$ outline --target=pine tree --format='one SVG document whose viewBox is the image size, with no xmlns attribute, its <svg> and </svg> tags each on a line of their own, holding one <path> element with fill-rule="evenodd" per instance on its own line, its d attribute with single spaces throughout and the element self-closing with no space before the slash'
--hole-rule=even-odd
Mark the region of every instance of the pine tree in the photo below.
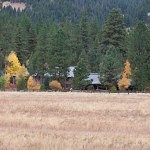
<svg viewBox="0 0 150 150">
<path fill-rule="evenodd" d="M 85 88 L 89 83 L 90 85 L 90 81 L 87 81 L 87 79 L 89 75 L 88 68 L 86 63 L 84 59 L 82 58 L 80 58 L 79 62 L 78 62 L 76 67 L 74 71 L 73 86 L 74 89 L 85 89 Z"/>
<path fill-rule="evenodd" d="M 112 45 L 113 46 L 117 49 L 121 51 L 123 53 L 125 53 L 124 43 L 125 37 L 125 28 L 123 20 L 123 16 L 120 11 L 119 9 L 112 9 L 112 10 L 109 15 L 104 27 L 103 33 L 103 37 L 102 41 L 101 48 L 104 53 L 106 53 L 106 51 L 108 48 L 108 47 Z"/>
<path fill-rule="evenodd" d="M 27 49 L 27 59 L 30 59 L 35 52 L 36 48 L 37 42 L 36 32 L 34 27 L 31 27 L 28 32 L 27 39 L 27 43 L 26 41 L 27 47 L 26 45 Z"/>
<path fill-rule="evenodd" d="M 146 25 L 145 26 L 144 22 L 139 22 L 136 26 L 136 28 L 130 33 L 129 44 L 129 49 L 128 53 L 129 61 L 131 62 L 132 66 L 132 77 L 133 85 L 139 90 L 143 90 L 150 86 L 150 81 L 150 31 Z"/>
<path fill-rule="evenodd" d="M 48 69 L 46 64 L 48 63 L 48 46 L 46 29 L 48 29 L 44 26 L 43 26 L 40 31 L 38 37 L 37 42 L 36 49 L 34 53 L 30 59 L 29 62 L 29 70 L 31 74 L 37 73 L 40 77 L 41 75 L 42 80 L 44 78 L 44 74 L 47 70 Z"/>
<path fill-rule="evenodd" d="M 0 47 L 2 50 L 3 55 L 6 56 L 6 53 L 7 55 L 10 51 L 11 48 L 12 50 L 13 44 L 12 40 L 13 38 L 14 31 L 14 27 L 11 22 L 12 21 L 3 21 L 6 20 L 11 20 L 11 18 L 7 18 L 5 15 L 1 18 L 0 16 L 0 18 L 2 25 L 0 25 Z"/>
<path fill-rule="evenodd" d="M 95 17 L 91 25 L 90 30 L 90 45 L 88 53 L 88 56 L 89 64 L 91 72 L 98 72 L 99 68 L 99 62 L 100 64 L 99 59 L 99 41 L 100 41 L 99 37 L 99 33 L 100 33 L 98 29 L 98 25 L 97 20 Z"/>
<path fill-rule="evenodd" d="M 25 41 L 26 43 L 25 38 L 23 34 L 23 28 L 19 26 L 18 25 L 15 36 L 14 41 L 15 52 L 16 52 L 18 57 L 21 64 L 25 64 L 26 62 L 27 50 L 25 48 Z"/>
<path fill-rule="evenodd" d="M 90 31 L 89 35 L 90 39 L 90 46 L 94 47 L 95 46 L 95 42 L 96 42 L 99 31 L 98 28 L 98 24 L 97 19 L 95 16 L 94 19 L 93 19 L 90 27 Z"/>
<path fill-rule="evenodd" d="M 90 68 L 90 71 L 93 72 L 98 72 L 99 68 L 99 65 L 101 61 L 101 57 L 104 55 L 100 53 L 99 47 L 100 39 L 99 35 L 97 35 L 95 39 L 95 41 L 93 41 L 93 43 L 89 50 L 88 55 L 88 60 Z"/>
<path fill-rule="evenodd" d="M 27 88 L 27 84 L 25 79 L 23 78 L 19 78 L 17 82 L 17 90 L 25 90 Z"/>
<path fill-rule="evenodd" d="M 100 79 L 103 85 L 110 89 L 111 87 L 116 86 L 117 86 L 117 81 L 118 81 L 121 70 L 123 64 L 122 60 L 123 62 L 123 57 L 121 53 L 114 47 L 109 47 L 109 48 L 106 53 L 106 54 L 103 59 L 101 63 L 100 64 Z"/>
<path fill-rule="evenodd" d="M 0 47 L 0 76 L 3 75 L 4 71 L 5 58 L 2 52 L 2 49 Z"/>
<path fill-rule="evenodd" d="M 79 34 L 81 42 L 82 50 L 84 49 L 84 50 L 87 54 L 89 47 L 89 36 L 88 29 L 89 31 L 88 27 L 89 29 L 88 22 L 88 18 L 86 10 L 84 10 L 82 16 L 80 24 L 80 34 L 79 32 L 80 36 Z"/>
<path fill-rule="evenodd" d="M 51 59 L 50 57 L 49 65 L 50 69 L 49 69 L 52 74 L 60 81 L 61 81 L 61 78 L 63 83 L 64 83 L 67 76 L 68 68 L 70 65 L 72 56 L 68 41 L 68 38 L 66 34 L 63 30 L 61 26 L 53 37 L 52 42 L 52 47 L 50 53 Z"/>
</svg>

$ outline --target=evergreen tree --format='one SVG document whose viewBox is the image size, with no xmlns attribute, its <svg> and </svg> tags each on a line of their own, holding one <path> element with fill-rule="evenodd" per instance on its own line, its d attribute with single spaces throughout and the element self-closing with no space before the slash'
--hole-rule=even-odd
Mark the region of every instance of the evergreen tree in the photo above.
<svg viewBox="0 0 150 150">
<path fill-rule="evenodd" d="M 100 79 L 103 85 L 110 89 L 111 87 L 116 86 L 117 86 L 117 83 L 119 78 L 123 63 L 123 59 L 122 55 L 116 48 L 111 46 L 107 51 L 104 58 L 103 59 L 102 63 L 100 65 L 100 78 L 102 79 Z"/>
<path fill-rule="evenodd" d="M 0 77 L 3 73 L 4 75 L 5 62 L 5 58 L 2 51 L 3 51 L 1 47 L 0 50 Z"/>
<path fill-rule="evenodd" d="M 47 43 L 48 45 L 47 38 L 46 28 L 47 27 L 43 26 L 38 36 L 37 44 L 35 53 L 33 55 L 29 61 L 29 67 L 30 73 L 35 74 L 33 73 L 37 73 L 40 77 L 41 76 L 43 80 L 44 76 L 44 72 L 45 74 L 48 69 L 48 48 Z"/>
<path fill-rule="evenodd" d="M 98 72 L 99 68 L 99 65 L 101 61 L 101 58 L 103 55 L 100 50 L 99 45 L 101 38 L 100 40 L 101 36 L 100 38 L 98 33 L 95 38 L 95 42 L 94 40 L 89 50 L 88 55 L 89 64 L 91 72 Z"/>
<path fill-rule="evenodd" d="M 104 53 L 106 53 L 106 51 L 110 45 L 114 46 L 115 48 L 119 50 L 123 53 L 125 52 L 124 42 L 125 38 L 125 29 L 123 20 L 123 16 L 120 11 L 119 9 L 112 9 L 112 10 L 109 15 L 104 27 L 103 33 L 103 37 L 102 41 L 101 48 Z"/>
<path fill-rule="evenodd" d="M 24 78 L 20 78 L 17 83 L 17 90 L 25 90 L 27 88 L 27 84 L 25 79 Z"/>
<path fill-rule="evenodd" d="M 94 19 L 93 18 L 89 31 L 90 29 L 89 33 L 90 31 L 89 35 L 90 39 L 90 46 L 94 47 L 95 45 L 96 40 L 99 32 L 98 28 L 98 24 L 97 19 L 95 16 Z"/>
<path fill-rule="evenodd" d="M 150 86 L 150 31 L 146 25 L 142 22 L 139 22 L 136 26 L 136 27 L 130 35 L 129 44 L 129 52 L 128 50 L 129 61 L 131 62 L 132 68 L 132 79 L 136 88 L 139 90 L 143 90 Z"/>
<path fill-rule="evenodd" d="M 16 32 L 14 40 L 14 44 L 15 52 L 16 52 L 18 57 L 21 64 L 25 64 L 26 61 L 27 51 L 25 48 L 25 41 L 26 43 L 25 38 L 23 32 L 23 28 L 19 25 L 16 30 Z"/>
<path fill-rule="evenodd" d="M 0 24 L 0 47 L 2 54 L 4 57 L 9 54 L 10 50 L 12 50 L 13 46 L 13 42 L 12 41 L 14 32 L 14 28 L 11 22 L 11 18 L 7 18 L 5 15 L 6 18 L 4 20 L 4 16 L 1 18 L 0 16 L 0 21 L 1 19 Z"/>
<path fill-rule="evenodd" d="M 27 59 L 30 59 L 28 58 L 33 57 L 31 56 L 35 53 L 37 42 L 36 32 L 34 27 L 31 27 L 29 30 L 27 37 L 27 43 L 26 41 L 27 47 L 26 45 L 27 49 Z"/>
<path fill-rule="evenodd" d="M 90 31 L 90 37 L 89 35 L 90 39 L 90 45 L 89 49 L 88 54 L 89 65 L 91 72 L 98 72 L 99 68 L 99 52 L 98 54 L 99 50 L 99 41 L 100 41 L 99 37 L 99 33 L 100 33 L 98 29 L 97 19 L 95 18 L 94 18 L 91 24 Z"/>
<path fill-rule="evenodd" d="M 87 28 L 89 28 L 88 23 L 88 18 L 87 13 L 84 9 L 82 16 L 80 24 L 80 37 L 82 49 L 83 51 L 83 48 L 86 53 L 88 52 L 89 44 L 89 32 L 88 34 L 89 29 Z"/>
<path fill-rule="evenodd" d="M 50 77 L 46 76 L 45 75 L 44 81 L 43 85 L 44 83 L 44 89 L 46 90 L 50 89 L 49 88 Z"/>
<path fill-rule="evenodd" d="M 62 80 L 63 84 L 64 83 L 67 76 L 68 68 L 70 65 L 72 56 L 68 41 L 68 37 L 64 31 L 63 31 L 62 27 L 59 27 L 59 28 L 55 35 L 53 36 L 51 49 L 50 54 L 51 57 L 49 61 L 50 72 L 55 75 L 55 77 L 60 81 L 62 77 L 63 82 Z"/>
<path fill-rule="evenodd" d="M 87 80 L 87 79 L 89 75 L 89 74 L 86 62 L 85 61 L 83 58 L 80 58 L 79 62 L 78 62 L 76 67 L 74 71 L 73 86 L 74 89 L 83 89 L 81 90 L 85 89 L 85 88 L 89 83 L 90 85 L 90 81 Z"/>
</svg>

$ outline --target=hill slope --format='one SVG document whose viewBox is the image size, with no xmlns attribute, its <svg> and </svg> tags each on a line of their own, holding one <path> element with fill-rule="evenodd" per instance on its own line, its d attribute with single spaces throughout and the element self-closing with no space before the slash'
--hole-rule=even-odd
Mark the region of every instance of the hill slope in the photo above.
<svg viewBox="0 0 150 150">
<path fill-rule="evenodd" d="M 73 0 L 58 0 L 50 1 L 52 0 L 46 1 L 48 0 L 43 0 L 35 1 L 27 0 L 27 2 L 33 6 L 33 16 L 36 17 L 37 17 L 36 13 L 37 14 L 43 18 L 48 17 L 48 18 L 52 16 L 58 20 L 60 20 L 61 17 L 66 17 L 74 21 L 78 20 L 80 17 L 83 9 L 87 9 L 89 17 L 91 17 L 96 16 L 101 23 L 103 23 L 105 21 L 108 14 L 112 8 L 120 8 L 125 16 L 125 21 L 127 25 L 133 24 L 138 18 L 140 19 L 144 19 L 145 22 L 147 19 L 146 15 L 150 10 L 148 10 L 148 8 L 150 9 L 150 7 L 148 7 L 150 3 L 148 1 L 150 0 L 125 0 L 127 1 L 121 0 Z M 146 6 L 147 9 L 145 9 Z"/>
<path fill-rule="evenodd" d="M 149 0 L 125 0 L 127 1 L 121 0 L 71 0 L 23 0 L 11 0 L 11 2 L 23 2 L 27 3 L 30 7 L 32 4 L 32 10 L 28 9 L 26 9 L 25 13 L 29 16 L 35 20 L 38 19 L 42 19 L 47 20 L 51 18 L 55 18 L 55 20 L 59 21 L 63 18 L 67 18 L 72 21 L 75 22 L 80 19 L 83 9 L 86 9 L 88 13 L 89 18 L 91 18 L 94 16 L 96 16 L 101 24 L 102 23 L 106 20 L 106 17 L 112 8 L 120 8 L 125 17 L 125 22 L 127 26 L 134 24 L 134 23 L 137 19 L 141 19 L 145 21 L 147 21 L 148 20 L 147 15 L 148 12 L 150 12 L 150 6 Z"/>
</svg>

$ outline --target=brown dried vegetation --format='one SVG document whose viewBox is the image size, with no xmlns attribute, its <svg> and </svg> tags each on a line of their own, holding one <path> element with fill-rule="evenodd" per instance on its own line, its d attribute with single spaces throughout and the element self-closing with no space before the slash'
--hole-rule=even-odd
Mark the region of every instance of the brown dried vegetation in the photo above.
<svg viewBox="0 0 150 150">
<path fill-rule="evenodd" d="M 9 92 L 0 92 L 0 150 L 72 150 L 136 150 L 150 150 L 150 94 L 118 94 L 96 93 L 58 93 L 60 92 L 44 93 L 31 92 L 25 93 Z"/>
</svg>

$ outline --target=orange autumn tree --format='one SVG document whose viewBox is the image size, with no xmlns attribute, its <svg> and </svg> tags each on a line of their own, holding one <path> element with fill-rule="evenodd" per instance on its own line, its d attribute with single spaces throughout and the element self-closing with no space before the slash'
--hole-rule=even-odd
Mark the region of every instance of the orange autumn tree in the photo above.
<svg viewBox="0 0 150 150">
<path fill-rule="evenodd" d="M 131 74 L 131 69 L 130 64 L 128 60 L 126 60 L 125 65 L 125 66 L 124 70 L 122 74 L 122 78 L 118 83 L 118 84 L 119 89 L 126 88 L 124 89 L 128 89 L 128 88 L 131 84 L 131 80 L 129 79 Z"/>
<path fill-rule="evenodd" d="M 6 61 L 8 62 L 6 66 L 6 73 L 10 74 L 12 77 L 12 75 L 16 75 L 18 72 L 21 65 L 17 56 L 15 52 L 13 50 L 8 56 L 7 58 L 6 56 Z"/>
<path fill-rule="evenodd" d="M 23 78 L 29 75 L 27 68 L 23 65 L 21 66 L 20 67 L 18 71 L 18 75 L 17 73 L 18 77 L 19 78 Z"/>
<path fill-rule="evenodd" d="M 25 66 L 20 64 L 19 60 L 15 52 L 13 50 L 6 58 L 7 63 L 5 69 L 5 78 L 7 82 L 7 86 L 10 82 L 10 77 L 15 76 L 16 78 L 17 79 L 26 77 L 28 75 L 28 71 L 25 67 Z"/>
<path fill-rule="evenodd" d="M 51 81 L 49 85 L 51 89 L 55 91 L 62 90 L 62 88 L 61 83 L 56 80 L 53 80 L 52 83 Z"/>
<path fill-rule="evenodd" d="M 27 87 L 29 91 L 39 91 L 40 89 L 40 83 L 36 82 L 36 80 L 31 76 L 30 76 L 27 82 Z"/>
</svg>

